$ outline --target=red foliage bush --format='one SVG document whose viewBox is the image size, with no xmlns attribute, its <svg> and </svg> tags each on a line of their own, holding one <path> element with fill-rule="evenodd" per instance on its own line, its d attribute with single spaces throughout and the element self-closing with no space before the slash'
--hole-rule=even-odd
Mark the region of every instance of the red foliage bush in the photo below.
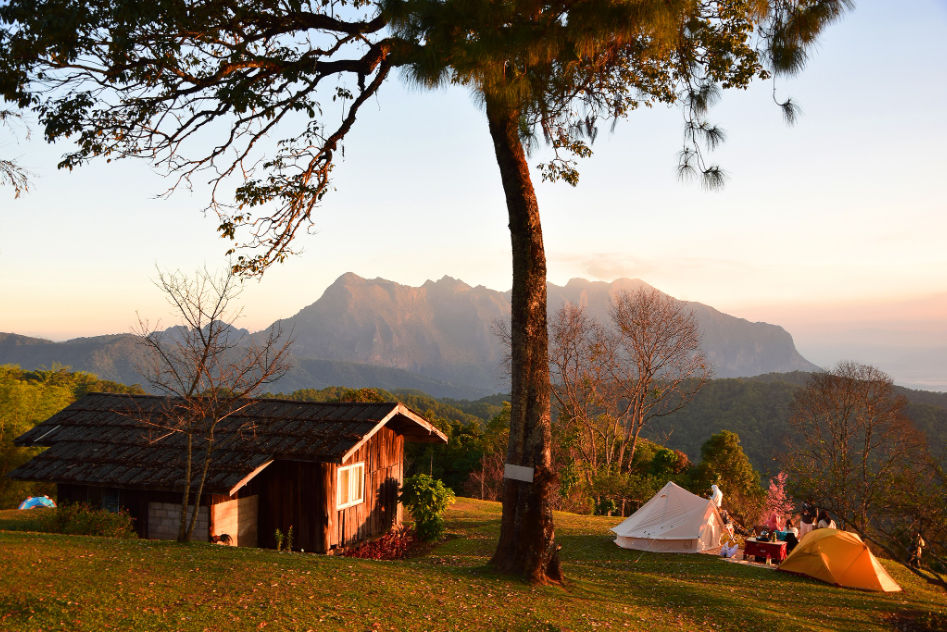
<svg viewBox="0 0 947 632">
<path fill-rule="evenodd" d="M 379 560 L 391 560 L 402 559 L 416 540 L 414 529 L 401 529 L 387 534 L 378 539 L 355 548 L 346 549 L 345 557 Z"/>
</svg>

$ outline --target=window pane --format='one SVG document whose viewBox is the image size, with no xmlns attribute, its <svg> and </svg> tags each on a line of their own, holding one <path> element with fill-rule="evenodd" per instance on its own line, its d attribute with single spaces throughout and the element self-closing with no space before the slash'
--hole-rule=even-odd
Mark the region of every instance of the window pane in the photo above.
<svg viewBox="0 0 947 632">
<path fill-rule="evenodd" d="M 350 468 L 339 469 L 339 498 L 338 505 L 344 505 L 350 502 Z"/>
<path fill-rule="evenodd" d="M 353 468 L 353 475 L 352 479 L 353 485 L 353 490 L 352 497 L 353 501 L 359 501 L 363 500 L 364 478 L 364 465 L 360 465 Z"/>
<path fill-rule="evenodd" d="M 120 511 L 119 490 L 115 489 L 104 489 L 102 492 L 102 508 L 110 512 L 116 513 Z"/>
</svg>

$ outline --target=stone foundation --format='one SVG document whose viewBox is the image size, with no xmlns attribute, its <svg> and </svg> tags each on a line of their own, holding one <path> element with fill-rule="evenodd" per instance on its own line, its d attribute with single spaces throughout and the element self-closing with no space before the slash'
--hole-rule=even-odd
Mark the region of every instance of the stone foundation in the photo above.
<svg viewBox="0 0 947 632">
<path fill-rule="evenodd" d="M 179 532 L 181 504 L 150 502 L 148 506 L 148 539 L 176 540 Z M 192 540 L 205 542 L 209 542 L 209 514 L 208 507 L 200 506 L 197 519 L 192 535 Z M 188 510 L 187 520 L 190 521 L 193 515 L 193 505 Z"/>
</svg>

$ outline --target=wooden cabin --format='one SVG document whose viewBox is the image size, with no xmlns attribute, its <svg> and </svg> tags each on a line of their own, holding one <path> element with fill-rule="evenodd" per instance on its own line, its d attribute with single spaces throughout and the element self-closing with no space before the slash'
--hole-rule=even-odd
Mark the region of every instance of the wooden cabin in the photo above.
<svg viewBox="0 0 947 632">
<path fill-rule="evenodd" d="M 217 425 L 216 441 L 199 506 L 194 539 L 204 541 L 225 534 L 238 546 L 276 547 L 275 532 L 293 530 L 293 549 L 327 553 L 385 533 L 402 521 L 402 510 L 397 498 L 404 471 L 404 442 L 447 443 L 447 438 L 426 420 L 400 403 L 316 403 L 258 399 L 242 407 Z M 135 529 L 142 538 L 175 539 L 178 531 L 186 458 L 186 436 L 174 428 L 175 400 L 166 397 L 96 393 L 84 397 L 14 440 L 17 446 L 44 446 L 49 448 L 7 475 L 18 480 L 56 482 L 59 503 L 84 502 L 111 510 L 126 509 L 135 520 Z M 203 444 L 196 443 L 195 465 L 203 462 Z"/>
</svg>

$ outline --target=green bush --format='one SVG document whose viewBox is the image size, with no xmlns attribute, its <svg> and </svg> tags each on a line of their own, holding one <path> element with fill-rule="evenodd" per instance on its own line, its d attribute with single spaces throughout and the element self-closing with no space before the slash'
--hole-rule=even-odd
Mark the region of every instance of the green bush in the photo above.
<svg viewBox="0 0 947 632">
<path fill-rule="evenodd" d="M 766 518 L 765 511 L 767 492 L 761 485 L 761 476 L 753 467 L 742 447 L 740 437 L 734 432 L 724 430 L 711 436 L 701 447 L 701 463 L 691 471 L 690 492 L 703 495 L 709 494 L 711 484 L 718 484 L 724 495 L 723 507 L 728 510 L 731 516 L 746 527 L 751 528 Z"/>
<path fill-rule="evenodd" d="M 88 535 L 121 538 L 137 538 L 133 525 L 134 520 L 126 511 L 112 512 L 102 509 L 96 508 L 84 503 L 69 503 L 53 509 L 32 511 L 43 511 L 38 522 L 39 531 L 71 535 Z"/>
<path fill-rule="evenodd" d="M 399 500 L 408 508 L 415 520 L 415 530 L 419 539 L 429 541 L 436 539 L 443 534 L 445 526 L 442 514 L 455 500 L 455 494 L 439 480 L 435 480 L 426 474 L 418 474 L 404 479 L 400 491 Z"/>
</svg>

